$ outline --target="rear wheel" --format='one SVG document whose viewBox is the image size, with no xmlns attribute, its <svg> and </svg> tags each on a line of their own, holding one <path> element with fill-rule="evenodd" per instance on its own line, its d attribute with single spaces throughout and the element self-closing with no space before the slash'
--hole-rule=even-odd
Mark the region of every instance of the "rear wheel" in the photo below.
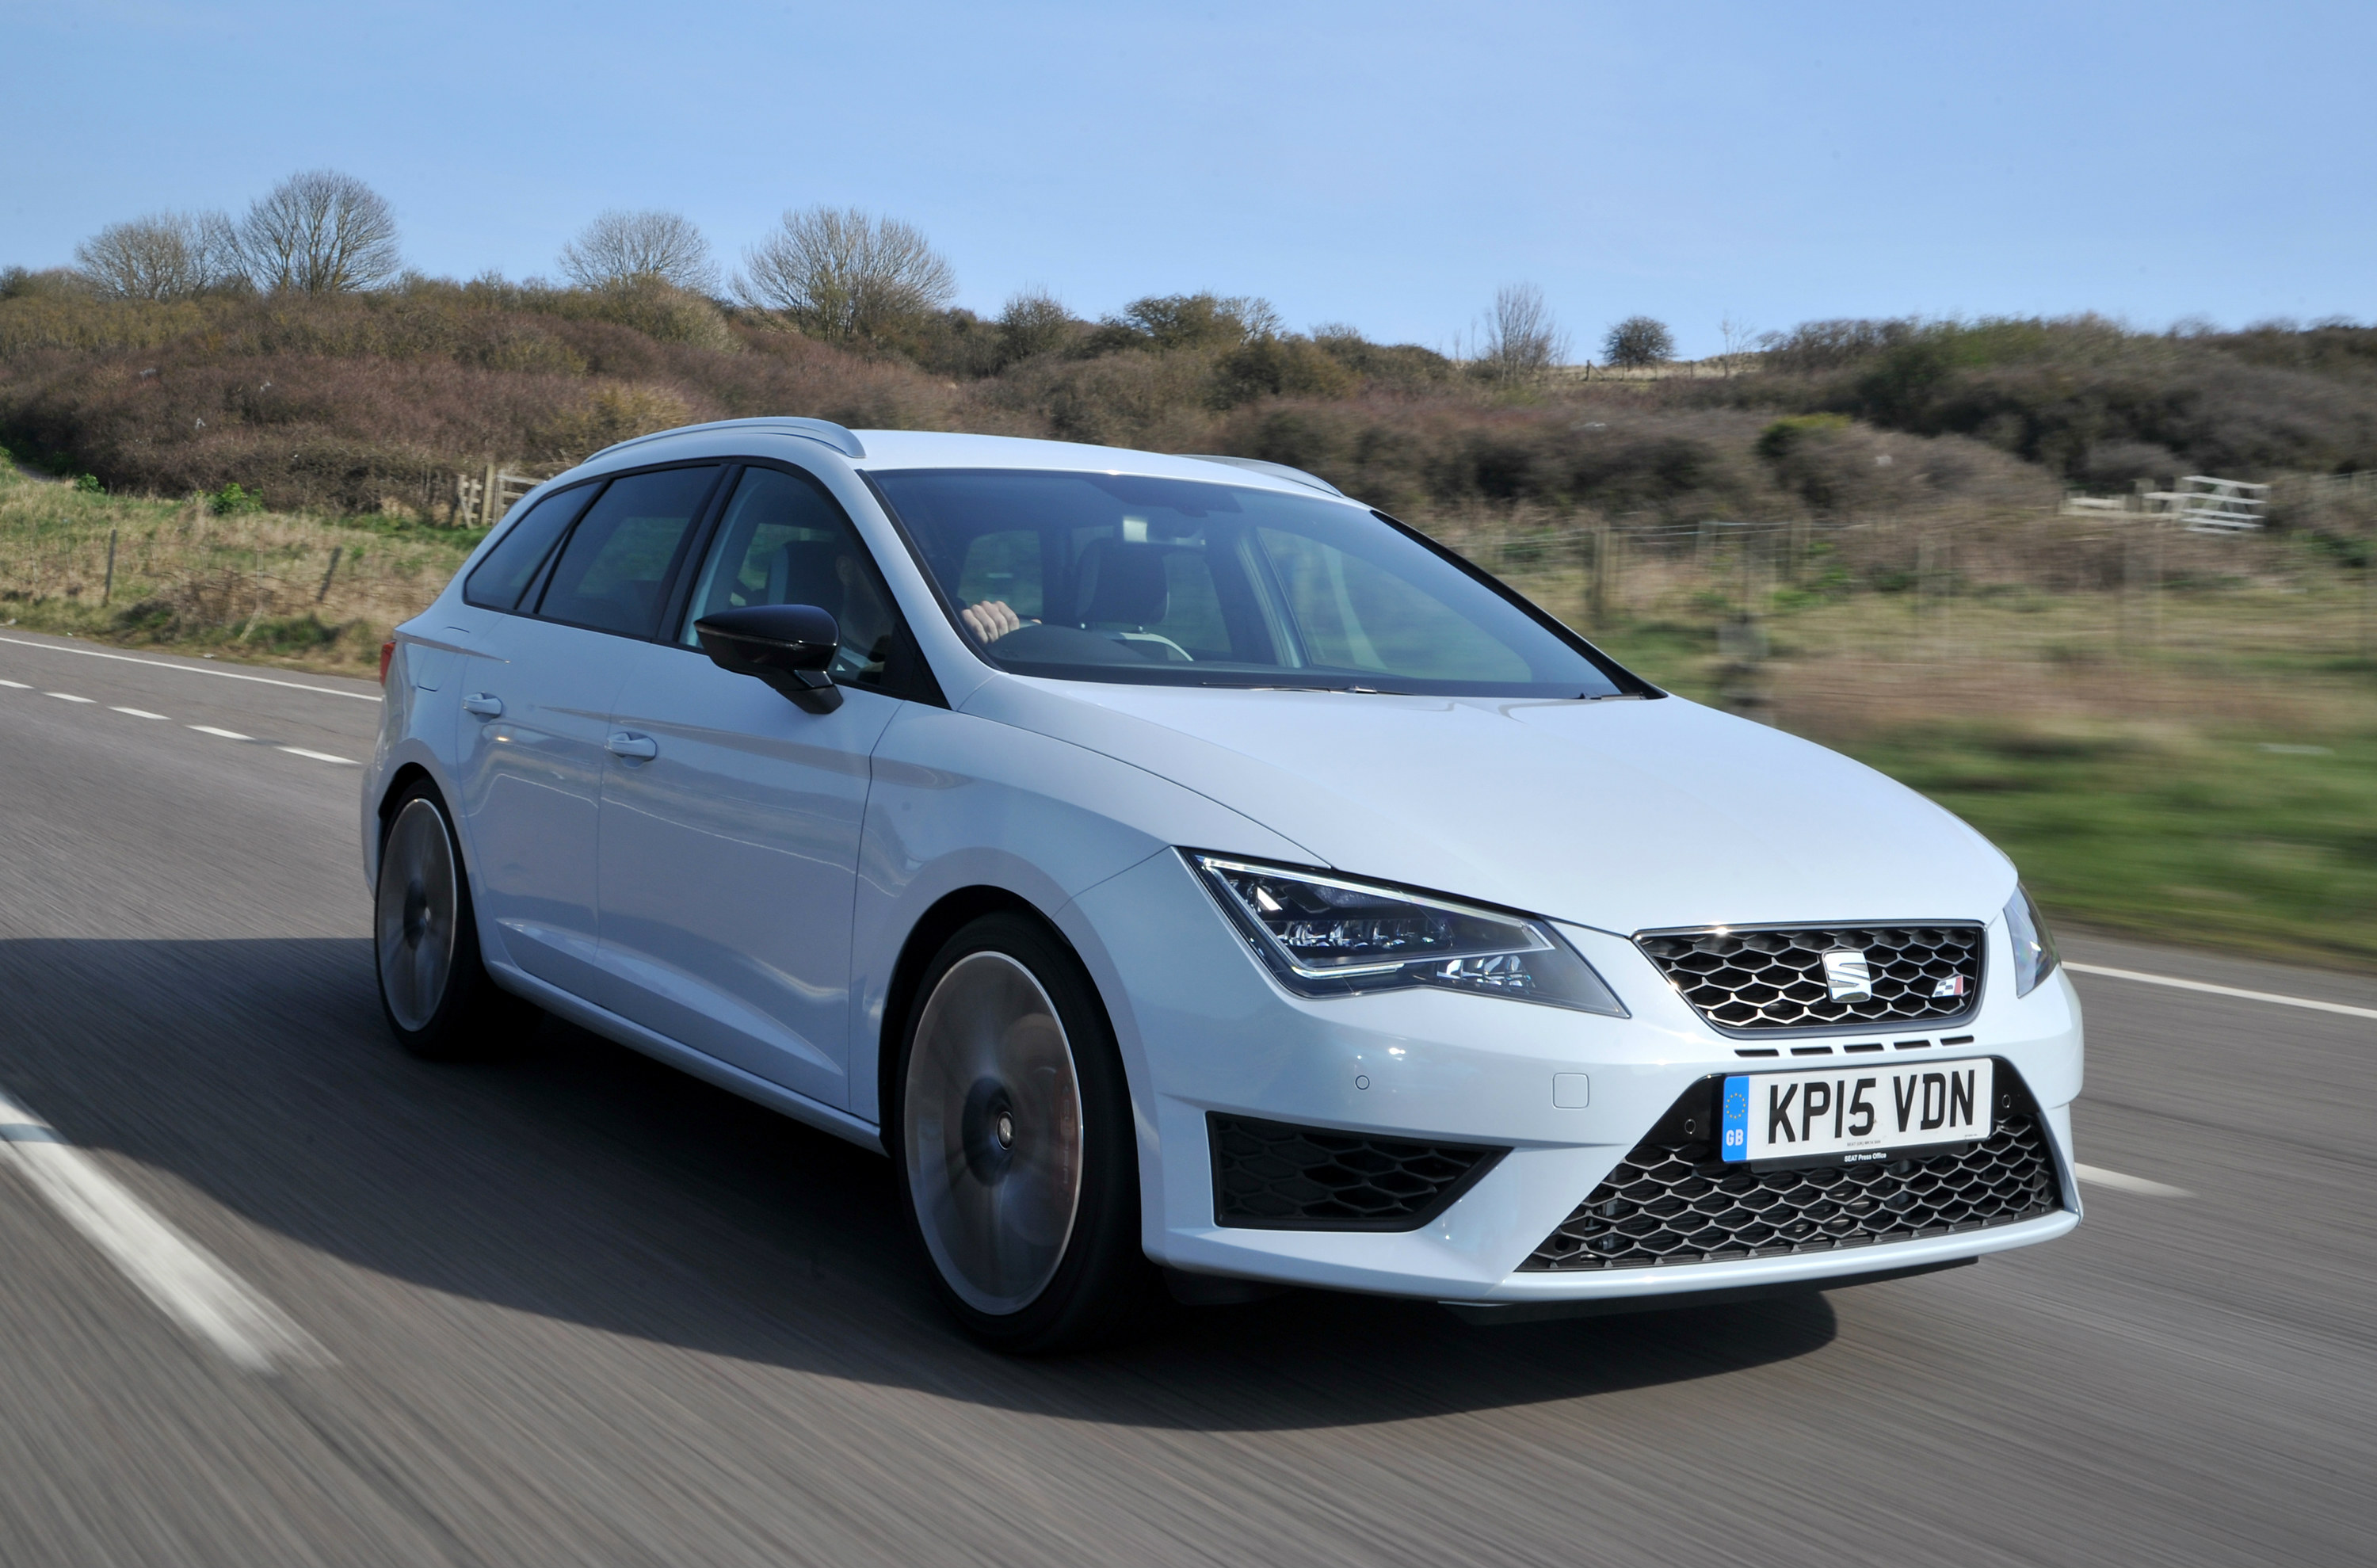
<svg viewBox="0 0 2377 1568">
<path fill-rule="evenodd" d="M 950 938 L 926 968 L 909 1017 L 899 1071 L 895 1151 L 911 1220 L 932 1263 L 943 1299 L 967 1330 L 993 1347 L 1022 1355 L 1076 1348 L 1118 1336 L 1158 1278 L 1141 1251 L 1135 1142 L 1128 1093 L 1109 1027 L 1077 958 L 1041 925 L 1020 915 L 1001 912 L 975 920 Z"/>
<path fill-rule="evenodd" d="M 398 801 L 383 840 L 375 908 L 375 959 L 384 1015 L 400 1045 L 413 1054 L 437 1060 L 474 1056 L 535 1025 L 538 1010 L 496 987 L 482 961 L 470 891 L 450 824 L 434 787 L 424 780 L 414 784 Z"/>
</svg>

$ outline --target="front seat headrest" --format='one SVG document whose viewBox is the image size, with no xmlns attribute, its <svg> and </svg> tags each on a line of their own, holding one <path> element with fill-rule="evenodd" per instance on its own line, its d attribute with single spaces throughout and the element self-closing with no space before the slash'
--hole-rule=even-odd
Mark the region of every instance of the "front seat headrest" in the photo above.
<svg viewBox="0 0 2377 1568">
<path fill-rule="evenodd" d="M 1085 547 L 1077 569 L 1076 620 L 1081 624 L 1105 623 L 1141 627 L 1163 621 L 1168 613 L 1169 591 L 1162 551 L 1149 545 L 1102 539 L 1093 541 Z"/>
</svg>

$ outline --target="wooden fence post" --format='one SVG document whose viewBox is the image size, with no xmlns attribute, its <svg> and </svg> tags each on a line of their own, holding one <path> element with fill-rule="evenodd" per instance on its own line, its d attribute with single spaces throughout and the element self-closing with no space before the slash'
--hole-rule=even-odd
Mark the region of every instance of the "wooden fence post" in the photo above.
<svg viewBox="0 0 2377 1568">
<path fill-rule="evenodd" d="M 491 526 L 497 520 L 500 505 L 500 497 L 497 464 L 491 461 L 486 464 L 484 472 L 479 519 L 481 526 Z"/>
<path fill-rule="evenodd" d="M 316 604 L 319 605 L 324 603 L 343 553 L 343 545 L 334 547 L 317 592 Z"/>
<path fill-rule="evenodd" d="M 107 552 L 102 603 L 103 608 L 108 605 L 112 597 L 112 588 L 116 558 L 118 539 L 118 529 L 111 528 Z"/>
</svg>

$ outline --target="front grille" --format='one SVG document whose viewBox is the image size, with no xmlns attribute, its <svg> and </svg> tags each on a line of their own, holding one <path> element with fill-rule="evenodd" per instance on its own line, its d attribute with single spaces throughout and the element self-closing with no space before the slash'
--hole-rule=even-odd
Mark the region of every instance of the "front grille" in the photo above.
<svg viewBox="0 0 2377 1568">
<path fill-rule="evenodd" d="M 1853 1027 L 1869 1023 L 1957 1022 L 1977 1007 L 1982 976 L 1984 928 L 1971 925 L 1801 928 L 1729 928 L 1641 933 L 1636 943 L 1703 1017 L 1726 1034 Z M 1861 951 L 1870 965 L 1870 997 L 1861 1000 L 1832 1000 L 1822 957 L 1827 950 Z M 1937 995 L 1944 984 L 1959 994 Z"/>
<path fill-rule="evenodd" d="M 1209 1113 L 1209 1131 L 1213 1159 L 1216 1221 L 1220 1226 L 1267 1228 L 1399 1231 L 1415 1229 L 1438 1215 L 1498 1162 L 1506 1148 L 1394 1139 Z"/>
<path fill-rule="evenodd" d="M 1752 1171 L 1746 1164 L 1723 1162 L 1712 1139 L 1717 1079 L 1696 1085 L 1527 1259 L 1519 1272 L 1563 1272 L 1710 1263 L 1837 1250 L 1976 1230 L 2046 1215 L 2062 1207 L 2051 1150 L 2034 1103 L 2012 1067 L 2000 1060 L 1998 1124 L 1990 1139 L 1961 1149 L 1880 1163 Z"/>
</svg>

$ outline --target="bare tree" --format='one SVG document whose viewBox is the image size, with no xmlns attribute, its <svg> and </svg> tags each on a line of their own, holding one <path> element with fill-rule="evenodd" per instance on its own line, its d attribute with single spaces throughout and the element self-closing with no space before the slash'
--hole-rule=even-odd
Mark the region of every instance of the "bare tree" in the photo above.
<svg viewBox="0 0 2377 1568">
<path fill-rule="evenodd" d="M 945 305 L 956 293 L 955 274 L 918 229 L 896 219 L 877 219 L 858 209 L 817 208 L 785 212 L 780 229 L 745 253 L 746 276 L 736 285 L 747 304 L 782 313 L 806 334 L 835 343 L 875 337 L 901 321 Z"/>
<path fill-rule="evenodd" d="M 631 211 L 612 209 L 602 212 L 560 253 L 559 263 L 564 273 L 581 287 L 597 288 L 654 280 L 695 293 L 715 293 L 719 279 L 708 242 L 690 221 L 679 214 L 661 210 Z"/>
<path fill-rule="evenodd" d="M 325 294 L 371 289 L 396 280 L 401 265 L 393 214 L 386 201 L 359 179 L 337 172 L 321 170 L 295 174 L 253 204 L 236 232 L 245 275 L 261 290 Z"/>
<path fill-rule="evenodd" d="M 1617 367 L 1637 368 L 1653 366 L 1671 361 L 1676 352 L 1672 332 L 1666 325 L 1650 317 L 1637 315 L 1612 325 L 1605 338 L 1603 351 L 1605 362 Z"/>
<path fill-rule="evenodd" d="M 1728 314 L 1720 322 L 1719 329 L 1723 348 L 1724 375 L 1729 377 L 1739 371 L 1741 360 L 1762 337 L 1756 329 Z"/>
<path fill-rule="evenodd" d="M 1532 284 L 1512 284 L 1498 289 L 1492 308 L 1486 319 L 1479 358 L 1495 379 L 1507 382 L 1523 381 L 1564 361 L 1569 346 L 1565 334 L 1560 331 L 1540 288 Z"/>
<path fill-rule="evenodd" d="M 78 269 L 103 294 L 115 298 L 161 300 L 188 297 L 221 284 L 239 270 L 236 247 L 228 218 L 218 212 L 186 213 L 163 212 L 108 226 L 76 247 Z"/>
</svg>

